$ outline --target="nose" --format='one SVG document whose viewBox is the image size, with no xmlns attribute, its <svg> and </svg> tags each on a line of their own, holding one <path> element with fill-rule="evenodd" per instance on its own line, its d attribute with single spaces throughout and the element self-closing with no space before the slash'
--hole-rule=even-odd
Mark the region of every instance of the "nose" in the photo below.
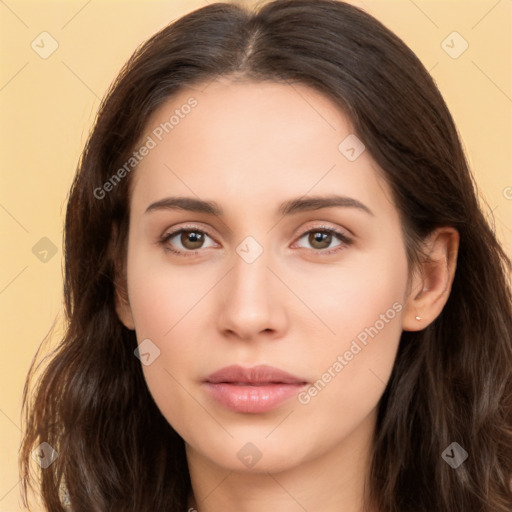
<svg viewBox="0 0 512 512">
<path fill-rule="evenodd" d="M 282 336 L 286 329 L 288 320 L 285 306 L 286 296 L 286 289 L 269 268 L 269 259 L 266 250 L 254 261 L 248 262 L 237 254 L 234 257 L 234 264 L 232 269 L 223 281 L 219 304 L 218 327 L 224 335 L 249 341 L 254 340 L 263 335 L 269 338 L 277 338 Z"/>
</svg>

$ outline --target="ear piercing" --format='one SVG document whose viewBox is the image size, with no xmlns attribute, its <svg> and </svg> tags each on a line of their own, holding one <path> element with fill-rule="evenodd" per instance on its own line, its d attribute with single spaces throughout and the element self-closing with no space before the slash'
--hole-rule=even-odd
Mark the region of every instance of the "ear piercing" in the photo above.
<svg viewBox="0 0 512 512">
<path fill-rule="evenodd" d="M 420 319 L 421 321 L 421 317 L 420 316 L 416 316 L 415 319 L 419 321 Z"/>
</svg>

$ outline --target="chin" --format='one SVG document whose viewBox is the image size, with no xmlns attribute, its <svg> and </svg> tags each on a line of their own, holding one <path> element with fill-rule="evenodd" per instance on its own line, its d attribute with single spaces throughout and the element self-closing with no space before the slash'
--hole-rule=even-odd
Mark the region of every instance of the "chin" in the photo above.
<svg viewBox="0 0 512 512">
<path fill-rule="evenodd" d="M 304 442 L 299 439 L 287 439 L 282 436 L 277 436 L 272 440 L 272 434 L 267 440 L 268 430 L 264 434 L 256 435 L 237 435 L 233 438 L 224 439 L 224 443 L 217 439 L 212 439 L 211 444 L 204 445 L 205 434 L 201 434 L 202 442 L 196 443 L 187 443 L 187 451 L 192 450 L 209 460 L 213 464 L 229 471 L 248 474 L 269 473 L 278 473 L 289 470 L 315 457 L 313 447 L 306 446 Z"/>
</svg>

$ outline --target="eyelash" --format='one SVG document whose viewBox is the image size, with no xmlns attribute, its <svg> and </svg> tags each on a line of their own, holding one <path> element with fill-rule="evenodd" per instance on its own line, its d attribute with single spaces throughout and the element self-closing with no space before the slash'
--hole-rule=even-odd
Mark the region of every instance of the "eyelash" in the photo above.
<svg viewBox="0 0 512 512">
<path fill-rule="evenodd" d="M 325 256 L 336 253 L 351 245 L 353 240 L 348 237 L 344 234 L 332 228 L 320 226 L 308 230 L 302 233 L 297 239 L 298 240 L 302 239 L 307 234 L 319 232 L 334 235 L 341 243 L 333 249 L 318 250 L 316 249 L 309 249 L 316 253 Z M 208 233 L 201 229 L 191 226 L 186 227 L 182 227 L 170 233 L 165 233 L 159 241 L 159 242 L 164 248 L 167 251 L 179 256 L 189 257 L 196 255 L 201 249 L 194 251 L 186 251 L 176 250 L 168 244 L 168 241 L 180 233 L 189 231 L 199 233 L 206 235 L 213 240 Z"/>
</svg>

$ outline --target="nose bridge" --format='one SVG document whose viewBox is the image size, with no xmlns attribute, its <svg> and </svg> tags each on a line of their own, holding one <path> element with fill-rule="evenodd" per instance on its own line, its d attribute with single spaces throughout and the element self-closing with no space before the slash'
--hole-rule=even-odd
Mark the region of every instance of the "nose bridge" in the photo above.
<svg viewBox="0 0 512 512">
<path fill-rule="evenodd" d="M 263 299 L 267 300 L 270 292 L 269 285 L 270 287 L 269 278 L 271 274 L 268 269 L 270 252 L 252 236 L 248 236 L 236 247 L 236 255 L 234 259 L 234 268 L 232 274 L 232 284 L 231 293 L 234 295 L 239 295 L 238 300 L 249 300 L 253 303 Z"/>
<path fill-rule="evenodd" d="M 247 237 L 237 246 L 233 261 L 233 268 L 226 282 L 225 299 L 219 318 L 219 328 L 224 331 L 228 330 L 236 333 L 242 338 L 250 338 L 265 330 L 280 330 L 283 326 L 282 322 L 283 316 L 282 305 L 277 303 L 275 278 L 267 266 L 271 266 L 271 252 L 267 250 L 253 237 Z"/>
<path fill-rule="evenodd" d="M 256 257 L 250 250 L 247 254 L 251 259 L 246 259 L 238 253 L 234 263 L 233 278 L 236 282 L 236 287 L 249 290 L 256 294 L 262 291 L 268 292 L 268 274 L 270 273 L 267 267 L 268 263 L 268 254 L 266 250 Z"/>
</svg>

